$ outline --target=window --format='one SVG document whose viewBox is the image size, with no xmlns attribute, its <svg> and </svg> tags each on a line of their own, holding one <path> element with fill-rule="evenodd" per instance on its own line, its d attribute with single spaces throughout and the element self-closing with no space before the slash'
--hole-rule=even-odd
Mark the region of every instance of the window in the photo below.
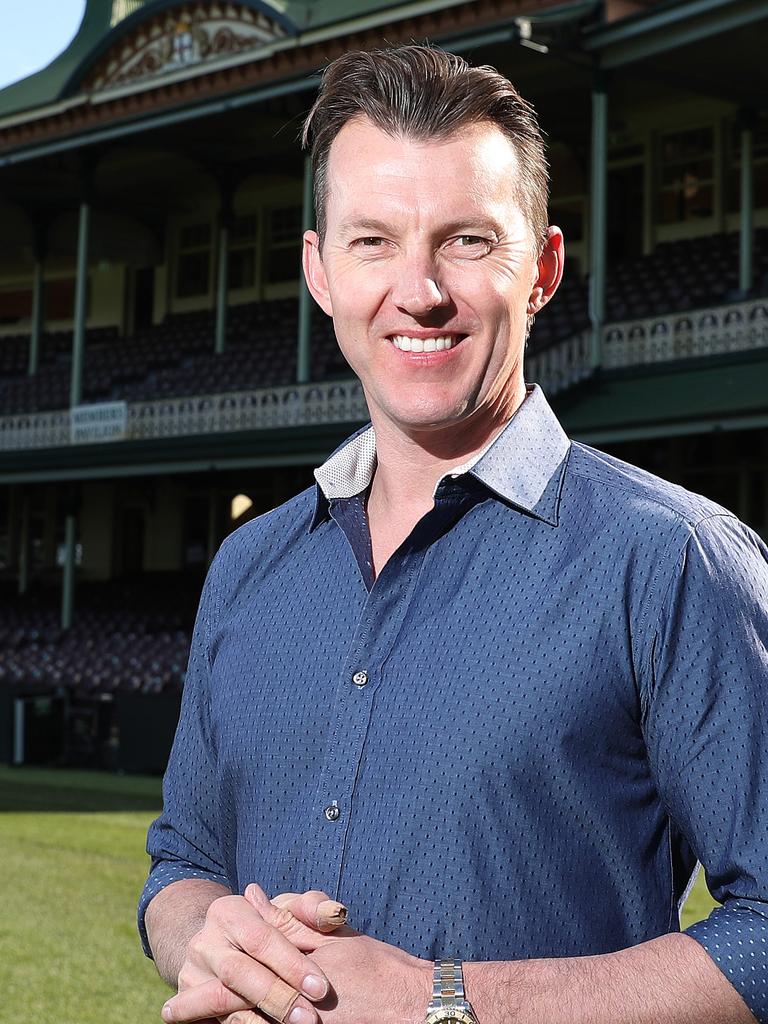
<svg viewBox="0 0 768 1024">
<path fill-rule="evenodd" d="M 256 247 L 258 236 L 258 218 L 256 214 L 249 214 L 235 218 L 230 232 L 228 269 L 229 273 L 228 288 L 233 289 L 241 289 L 253 287 L 256 282 Z"/>
<path fill-rule="evenodd" d="M 211 246 L 211 227 L 208 222 L 182 226 L 179 237 L 179 251 L 176 272 L 176 297 L 183 298 L 208 294 L 210 286 Z"/>
<path fill-rule="evenodd" d="M 300 273 L 300 266 L 302 226 L 302 207 L 298 205 L 285 208 L 279 208 L 269 211 L 264 279 L 267 284 L 298 280 Z"/>
<path fill-rule="evenodd" d="M 658 154 L 658 219 L 661 224 L 675 223 L 711 217 L 714 212 L 714 129 L 710 126 L 660 136 Z"/>
</svg>

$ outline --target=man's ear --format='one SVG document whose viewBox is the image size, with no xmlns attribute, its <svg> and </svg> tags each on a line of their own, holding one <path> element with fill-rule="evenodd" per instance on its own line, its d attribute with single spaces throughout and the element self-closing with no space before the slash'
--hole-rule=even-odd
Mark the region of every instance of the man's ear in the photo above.
<svg viewBox="0 0 768 1024">
<path fill-rule="evenodd" d="M 527 314 L 531 316 L 536 315 L 549 301 L 555 293 L 562 279 L 565 255 L 564 237 L 560 228 L 555 226 L 549 226 L 547 230 L 547 237 L 537 263 L 536 277 L 528 301 Z"/>
<path fill-rule="evenodd" d="M 328 316 L 332 316 L 332 307 L 325 270 L 320 251 L 319 237 L 316 231 L 310 230 L 305 232 L 303 238 L 302 261 L 303 270 L 308 290 L 318 304 Z"/>
</svg>

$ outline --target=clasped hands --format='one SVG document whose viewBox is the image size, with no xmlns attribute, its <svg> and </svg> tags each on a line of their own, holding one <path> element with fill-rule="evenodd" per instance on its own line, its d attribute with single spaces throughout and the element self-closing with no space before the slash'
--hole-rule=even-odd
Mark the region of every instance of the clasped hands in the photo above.
<svg viewBox="0 0 768 1024">
<path fill-rule="evenodd" d="M 318 907 L 329 899 L 323 892 L 285 893 L 270 900 L 259 886 L 251 883 L 243 896 L 223 896 L 210 905 L 203 928 L 190 941 L 178 981 L 178 994 L 163 1006 L 162 1018 L 168 1024 L 199 1022 L 206 1024 L 254 1024 L 265 1021 L 273 1024 L 277 1020 L 256 1008 L 272 993 L 288 992 L 278 979 L 300 993 L 284 1017 L 284 1024 L 376 1024 L 388 1019 L 401 1023 L 422 1021 L 432 990 L 432 963 L 355 931 L 345 924 L 324 926 L 318 921 Z"/>
</svg>

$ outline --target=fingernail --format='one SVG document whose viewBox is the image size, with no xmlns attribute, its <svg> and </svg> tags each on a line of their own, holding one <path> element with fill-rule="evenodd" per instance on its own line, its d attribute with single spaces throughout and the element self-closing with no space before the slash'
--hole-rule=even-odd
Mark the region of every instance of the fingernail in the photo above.
<svg viewBox="0 0 768 1024">
<path fill-rule="evenodd" d="M 172 1024 L 174 1019 L 172 1009 L 167 1002 L 163 1007 L 161 1012 L 161 1016 L 164 1021 L 168 1024 Z"/>
<path fill-rule="evenodd" d="M 290 1013 L 288 1017 L 288 1024 L 315 1024 L 316 1018 L 312 1012 L 302 1007 L 296 1006 Z"/>
<path fill-rule="evenodd" d="M 332 930 L 342 925 L 346 922 L 348 911 L 346 906 L 334 900 L 329 900 L 321 902 L 317 909 L 317 923 L 319 928 Z"/>
<path fill-rule="evenodd" d="M 325 996 L 327 992 L 327 983 L 323 978 L 313 975 L 307 975 L 303 981 L 302 987 L 305 994 L 311 998 L 321 998 Z"/>
</svg>

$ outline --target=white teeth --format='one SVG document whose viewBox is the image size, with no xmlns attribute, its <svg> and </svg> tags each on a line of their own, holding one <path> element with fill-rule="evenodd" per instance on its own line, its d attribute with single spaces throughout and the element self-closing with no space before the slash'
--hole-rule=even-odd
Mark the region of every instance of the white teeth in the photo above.
<svg viewBox="0 0 768 1024">
<path fill-rule="evenodd" d="M 424 339 L 401 335 L 396 335 L 391 337 L 392 342 L 399 350 L 407 352 L 429 352 L 446 350 L 451 348 L 457 343 L 457 339 L 453 336 L 449 335 Z"/>
</svg>

